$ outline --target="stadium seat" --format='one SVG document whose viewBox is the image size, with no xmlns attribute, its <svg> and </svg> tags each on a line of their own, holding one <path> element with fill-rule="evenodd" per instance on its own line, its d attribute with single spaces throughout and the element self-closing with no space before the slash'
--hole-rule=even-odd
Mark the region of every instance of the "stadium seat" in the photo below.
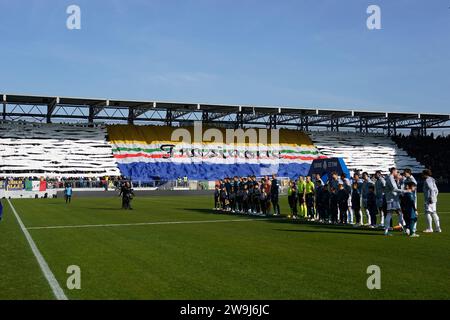
<svg viewBox="0 0 450 320">
<path fill-rule="evenodd" d="M 0 176 L 9 177 L 26 177 L 35 176 L 58 177 L 86 177 L 117 176 L 121 174 L 113 158 L 111 145 L 106 140 L 106 128 L 102 126 L 80 126 L 56 124 L 16 123 L 0 123 Z"/>
<path fill-rule="evenodd" d="M 409 156 L 406 151 L 400 149 L 392 139 L 386 136 L 373 134 L 361 134 L 353 132 L 349 133 L 337 132 L 309 132 L 310 136 L 315 145 L 322 154 L 331 157 L 342 157 L 350 170 L 357 170 L 366 171 L 372 174 L 377 170 L 381 170 L 386 173 L 390 167 L 394 166 L 401 169 L 407 168 L 411 168 L 413 172 L 421 172 L 425 167 L 416 160 Z"/>
</svg>

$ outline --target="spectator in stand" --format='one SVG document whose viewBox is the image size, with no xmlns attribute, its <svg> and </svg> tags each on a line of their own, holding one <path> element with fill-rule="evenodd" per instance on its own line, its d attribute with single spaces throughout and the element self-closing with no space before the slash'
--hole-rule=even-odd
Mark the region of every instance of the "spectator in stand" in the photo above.
<svg viewBox="0 0 450 320">
<path fill-rule="evenodd" d="M 435 138 L 433 134 L 426 136 L 416 136 L 412 135 L 406 136 L 400 135 L 392 138 L 400 148 L 404 149 L 409 155 L 415 158 L 429 169 L 433 171 L 435 177 L 444 180 L 450 178 L 450 167 L 445 160 L 450 158 L 450 150 L 448 147 L 450 144 L 450 136 L 443 136 L 441 135 Z"/>
</svg>

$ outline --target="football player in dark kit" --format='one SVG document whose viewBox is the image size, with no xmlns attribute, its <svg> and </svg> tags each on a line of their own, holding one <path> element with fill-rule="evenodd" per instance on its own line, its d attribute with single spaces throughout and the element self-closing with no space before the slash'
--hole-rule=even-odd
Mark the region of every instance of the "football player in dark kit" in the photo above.
<svg viewBox="0 0 450 320">
<path fill-rule="evenodd" d="M 122 209 L 131 210 L 132 210 L 131 203 L 132 198 L 133 200 L 134 193 L 132 188 L 131 187 L 129 182 L 126 182 L 122 185 L 119 196 L 122 196 Z"/>
<path fill-rule="evenodd" d="M 280 215 L 279 196 L 279 184 L 277 178 L 275 174 L 272 175 L 271 193 L 270 191 L 272 205 L 273 207 L 274 214 L 275 216 Z"/>
</svg>

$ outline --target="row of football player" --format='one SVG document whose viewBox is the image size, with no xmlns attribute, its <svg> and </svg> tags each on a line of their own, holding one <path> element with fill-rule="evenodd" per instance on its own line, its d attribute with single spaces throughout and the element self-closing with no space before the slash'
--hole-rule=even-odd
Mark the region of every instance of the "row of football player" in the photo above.
<svg viewBox="0 0 450 320">
<path fill-rule="evenodd" d="M 334 171 L 325 185 L 319 174 L 313 177 L 299 177 L 297 181 L 290 181 L 288 189 L 288 201 L 290 209 L 290 217 L 298 220 L 300 210 L 300 216 L 311 221 L 318 221 L 323 223 L 363 225 L 366 216 L 366 225 L 371 228 L 380 227 L 384 229 L 387 236 L 392 227 L 392 215 L 398 215 L 399 223 L 397 227 L 403 230 L 411 236 L 416 237 L 417 221 L 417 182 L 409 169 L 404 170 L 402 174 L 395 168 L 390 168 L 390 175 L 383 176 L 380 170 L 372 178 L 366 173 L 355 172 L 351 180 L 344 175 L 340 176 Z M 255 177 L 245 178 L 235 177 L 232 182 L 226 178 L 216 187 L 215 196 L 215 208 L 231 212 L 265 215 L 269 212 L 272 204 L 278 205 L 278 187 L 275 198 L 271 194 L 271 182 L 267 177 L 258 182 Z M 433 220 L 435 224 L 435 232 L 441 232 L 439 217 L 436 211 L 438 191 L 435 181 L 430 170 L 423 170 L 425 211 L 428 227 L 424 232 L 428 233 L 433 232 Z M 377 216 L 380 216 L 381 223 L 377 225 Z M 275 206 L 274 214 L 279 214 L 279 210 Z"/>
</svg>

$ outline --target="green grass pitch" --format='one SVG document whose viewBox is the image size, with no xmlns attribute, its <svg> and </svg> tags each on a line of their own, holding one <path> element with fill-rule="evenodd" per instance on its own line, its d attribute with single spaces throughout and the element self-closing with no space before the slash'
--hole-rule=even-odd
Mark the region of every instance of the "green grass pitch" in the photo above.
<svg viewBox="0 0 450 320">
<path fill-rule="evenodd" d="M 121 211 L 119 198 L 74 198 L 72 204 L 66 206 L 63 199 L 11 200 L 38 247 L 69 299 L 450 299 L 450 195 L 442 194 L 439 208 L 443 234 L 421 234 L 421 238 L 408 238 L 397 233 L 392 237 L 384 237 L 380 231 L 292 222 L 285 219 L 250 221 L 248 217 L 214 214 L 212 210 L 212 197 L 195 196 L 183 197 L 157 197 L 135 198 L 133 211 Z M 0 224 L 0 299 L 54 299 L 52 293 L 6 200 L 2 200 L 4 207 L 4 219 Z M 378 265 L 381 269 L 381 290 L 368 290 L 366 284 L 368 276 L 366 270 L 369 265 Z M 81 290 L 69 290 L 66 286 L 68 275 L 66 271 L 69 265 L 78 265 L 81 269 Z M 36 229 L 36 227 L 67 226 L 88 226 L 83 228 Z M 418 227 L 421 232 L 425 227 L 424 218 L 421 214 Z M 237 220 L 241 221 L 205 223 L 212 220 Z M 282 198 L 282 208 L 286 214 L 287 200 Z M 95 226 L 106 224 L 121 224 L 121 226 Z M 171 224 L 158 224 L 158 222 L 178 222 Z"/>
</svg>

